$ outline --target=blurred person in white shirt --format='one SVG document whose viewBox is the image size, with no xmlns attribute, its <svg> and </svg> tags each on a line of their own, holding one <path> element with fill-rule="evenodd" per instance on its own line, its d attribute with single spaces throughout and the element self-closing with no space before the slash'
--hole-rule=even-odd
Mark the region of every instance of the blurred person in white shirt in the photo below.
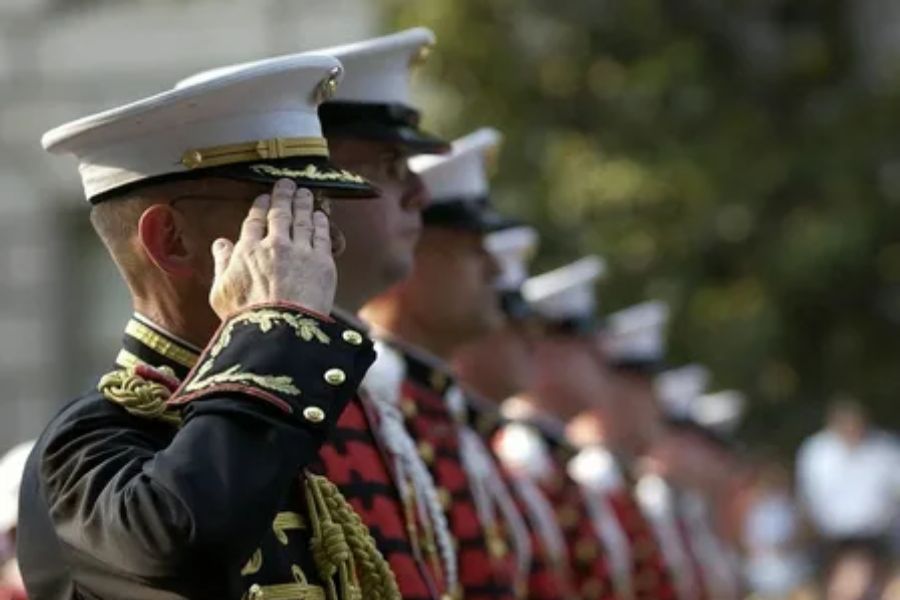
<svg viewBox="0 0 900 600">
<path fill-rule="evenodd" d="M 810 583 L 811 567 L 806 555 L 800 517 L 793 493 L 788 470 L 776 460 L 768 460 L 761 463 L 752 491 L 752 499 L 744 519 L 741 539 L 745 555 L 745 573 L 749 584 L 759 598 L 792 598 L 800 596 Z"/>
<path fill-rule="evenodd" d="M 900 444 L 895 436 L 870 427 L 865 410 L 855 401 L 842 399 L 829 406 L 826 427 L 805 441 L 797 454 L 797 479 L 799 496 L 813 529 L 821 541 L 822 566 L 826 571 L 830 589 L 846 589 L 846 585 L 833 581 L 846 573 L 867 572 L 867 578 L 852 577 L 860 583 L 853 586 L 864 597 L 877 587 L 892 559 L 890 555 L 890 535 L 900 513 Z M 848 567 L 866 562 L 865 570 Z M 841 593 L 839 597 L 854 597 Z"/>
</svg>

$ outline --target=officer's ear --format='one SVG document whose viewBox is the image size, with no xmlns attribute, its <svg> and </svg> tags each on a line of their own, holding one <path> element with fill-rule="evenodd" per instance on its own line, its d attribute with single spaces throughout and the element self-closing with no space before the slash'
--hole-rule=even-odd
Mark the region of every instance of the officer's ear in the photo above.
<svg viewBox="0 0 900 600">
<path fill-rule="evenodd" d="M 185 220 L 183 215 L 171 205 L 162 203 L 153 205 L 144 210 L 139 220 L 138 229 L 138 239 L 146 255 L 155 266 L 170 276 L 178 278 L 189 278 L 195 274 L 195 262 L 185 238 Z"/>
</svg>

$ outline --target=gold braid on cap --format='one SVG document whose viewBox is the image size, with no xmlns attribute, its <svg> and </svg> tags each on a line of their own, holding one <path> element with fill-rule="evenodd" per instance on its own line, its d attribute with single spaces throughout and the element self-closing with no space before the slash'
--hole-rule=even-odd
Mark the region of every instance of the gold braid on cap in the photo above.
<svg viewBox="0 0 900 600">
<path fill-rule="evenodd" d="M 275 138 L 243 143 L 215 146 L 187 150 L 182 156 L 180 163 L 189 169 L 204 168 L 265 159 L 277 159 L 295 157 L 322 157 L 327 158 L 329 155 L 327 141 L 321 137 L 299 137 L 297 138 Z"/>
</svg>

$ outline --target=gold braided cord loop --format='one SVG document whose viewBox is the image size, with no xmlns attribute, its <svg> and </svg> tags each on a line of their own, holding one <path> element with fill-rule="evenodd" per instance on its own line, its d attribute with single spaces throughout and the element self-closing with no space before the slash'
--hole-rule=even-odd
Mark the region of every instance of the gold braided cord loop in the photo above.
<svg viewBox="0 0 900 600">
<path fill-rule="evenodd" d="M 136 373 L 136 365 L 125 369 L 117 370 L 104 375 L 100 380 L 97 387 L 98 391 L 106 398 L 112 402 L 121 406 L 131 414 L 139 417 L 159 420 L 176 425 L 181 425 L 181 417 L 179 413 L 171 409 L 166 403 L 172 393 L 168 388 L 160 383 L 148 380 Z M 158 370 L 174 378 L 174 372 L 166 367 L 159 367 Z"/>
<path fill-rule="evenodd" d="M 366 526 L 335 485 L 322 476 L 306 473 L 306 490 L 310 513 L 310 518 L 314 533 L 313 542 L 317 565 L 332 572 L 334 562 L 338 564 L 342 597 L 349 600 L 360 600 L 362 596 L 361 588 L 366 590 L 366 600 L 401 600 L 398 585 L 388 563 L 378 549 Z M 341 531 L 340 537 L 330 525 L 337 525 Z M 344 543 L 349 547 L 349 555 L 344 555 Z M 333 597 L 337 599 L 337 591 L 332 588 Z"/>
</svg>

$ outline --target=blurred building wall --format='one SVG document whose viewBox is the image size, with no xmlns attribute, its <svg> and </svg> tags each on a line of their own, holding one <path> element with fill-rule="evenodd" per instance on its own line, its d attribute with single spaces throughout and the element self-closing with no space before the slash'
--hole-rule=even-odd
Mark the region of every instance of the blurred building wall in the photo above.
<svg viewBox="0 0 900 600">
<path fill-rule="evenodd" d="M 38 433 L 60 403 L 87 389 L 111 366 L 129 310 L 126 293 L 103 249 L 92 233 L 74 162 L 70 157 L 53 157 L 43 152 L 38 141 L 45 130 L 70 119 L 160 91 L 182 77 L 205 68 L 354 40 L 378 33 L 375 3 L 363 0 L 0 0 L 0 451 Z"/>
</svg>

